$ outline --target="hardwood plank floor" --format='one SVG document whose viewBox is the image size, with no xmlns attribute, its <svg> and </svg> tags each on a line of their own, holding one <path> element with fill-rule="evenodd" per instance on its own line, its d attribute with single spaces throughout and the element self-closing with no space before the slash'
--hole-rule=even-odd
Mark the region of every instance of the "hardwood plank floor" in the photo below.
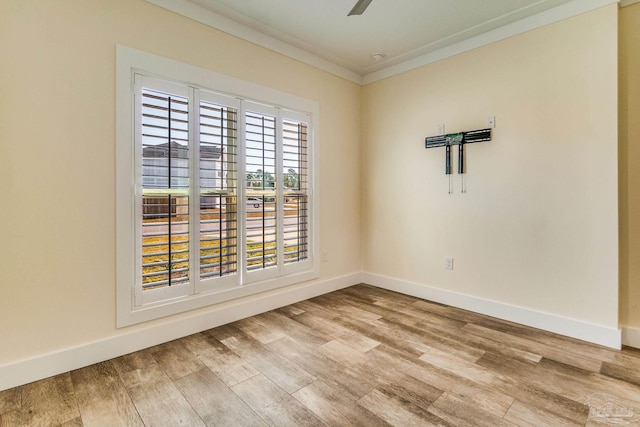
<svg viewBox="0 0 640 427">
<path fill-rule="evenodd" d="M 177 340 L 0 393 L 0 427 L 29 426 L 347 426 L 573 426 L 640 425 L 640 350 L 628 348 L 617 351 L 474 313 L 365 285 L 357 285 Z"/>
</svg>

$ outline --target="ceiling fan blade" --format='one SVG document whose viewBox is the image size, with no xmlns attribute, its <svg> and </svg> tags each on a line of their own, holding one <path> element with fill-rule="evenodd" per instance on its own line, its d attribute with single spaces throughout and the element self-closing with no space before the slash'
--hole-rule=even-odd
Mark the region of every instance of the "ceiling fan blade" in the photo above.
<svg viewBox="0 0 640 427">
<path fill-rule="evenodd" d="M 367 8 L 371 2 L 373 0 L 358 0 L 358 1 L 352 9 L 348 14 L 348 16 L 355 15 L 361 15 Z"/>
</svg>

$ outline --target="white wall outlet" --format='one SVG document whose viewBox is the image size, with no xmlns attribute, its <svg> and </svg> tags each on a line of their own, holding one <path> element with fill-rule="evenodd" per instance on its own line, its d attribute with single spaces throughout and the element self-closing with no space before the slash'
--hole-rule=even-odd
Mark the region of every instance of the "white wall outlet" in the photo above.
<svg viewBox="0 0 640 427">
<path fill-rule="evenodd" d="M 453 266 L 454 258 L 452 257 L 445 257 L 445 269 L 449 270 L 453 270 Z"/>
<path fill-rule="evenodd" d="M 322 262 L 327 262 L 329 260 L 328 251 L 322 251 L 322 257 L 321 255 Z"/>
<path fill-rule="evenodd" d="M 487 122 L 488 128 L 495 128 L 495 115 L 494 117 L 493 115 L 488 117 L 488 121 Z"/>
<path fill-rule="evenodd" d="M 439 126 L 438 124 L 438 135 L 444 135 L 445 133 L 445 126 L 444 124 L 440 124 Z"/>
</svg>

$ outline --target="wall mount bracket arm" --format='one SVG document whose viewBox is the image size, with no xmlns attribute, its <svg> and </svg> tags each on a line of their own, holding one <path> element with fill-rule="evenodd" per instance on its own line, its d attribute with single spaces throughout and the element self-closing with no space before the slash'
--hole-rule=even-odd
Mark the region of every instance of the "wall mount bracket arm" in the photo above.
<svg viewBox="0 0 640 427">
<path fill-rule="evenodd" d="M 433 148 L 450 145 L 457 145 L 480 142 L 491 140 L 491 128 L 461 132 L 443 135 L 433 136 L 425 138 L 425 148 Z"/>
</svg>

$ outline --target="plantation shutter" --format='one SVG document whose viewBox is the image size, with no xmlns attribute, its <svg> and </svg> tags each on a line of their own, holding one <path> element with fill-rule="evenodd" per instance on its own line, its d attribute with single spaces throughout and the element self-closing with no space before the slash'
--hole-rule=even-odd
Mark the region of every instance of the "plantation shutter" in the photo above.
<svg viewBox="0 0 640 427">
<path fill-rule="evenodd" d="M 308 124 L 304 122 L 284 119 L 283 124 L 283 173 L 284 203 L 284 260 L 285 264 L 296 262 L 307 259 L 308 255 L 308 197 L 307 193 L 308 185 L 308 176 L 307 153 L 308 145 L 307 134 Z"/>
<path fill-rule="evenodd" d="M 277 276 L 279 260 L 278 254 L 279 214 L 280 206 L 278 202 L 277 185 L 277 143 L 279 131 L 277 127 L 277 111 L 273 108 L 247 103 L 244 119 L 245 208 L 245 250 L 246 270 L 254 280 Z"/>
<path fill-rule="evenodd" d="M 242 284 L 269 281 L 291 273 L 311 271 L 311 192 L 309 157 L 309 116 L 147 76 L 135 75 L 134 215 L 136 227 L 134 307 L 202 293 L 227 290 Z"/>
<path fill-rule="evenodd" d="M 136 287 L 136 305 L 186 294 L 190 293 L 189 206 L 190 154 L 189 143 L 190 97 L 188 88 L 155 79 L 136 77 L 138 100 L 136 105 L 138 124 L 136 148 L 138 163 L 136 167 L 138 171 L 136 214 L 141 224 L 137 250 L 137 259 L 139 283 Z"/>
<path fill-rule="evenodd" d="M 198 168 L 199 172 L 198 183 L 200 199 L 199 204 L 199 274 L 203 287 L 219 287 L 224 284 L 237 284 L 239 267 L 238 252 L 238 163 L 237 142 L 239 101 L 231 98 L 203 91 L 199 92 L 199 115 Z"/>
<path fill-rule="evenodd" d="M 309 268 L 311 263 L 310 256 L 311 239 L 310 224 L 311 200 L 310 187 L 310 158 L 309 117 L 298 113 L 282 111 L 282 171 L 283 181 L 282 185 L 284 202 L 283 207 L 283 266 L 285 274 Z"/>
<path fill-rule="evenodd" d="M 319 278 L 320 262 L 314 255 L 318 250 L 317 193 L 313 193 L 317 180 L 317 133 L 319 104 L 312 100 L 125 47 L 117 48 L 116 87 L 116 173 L 115 178 L 117 326 L 122 327 L 308 281 Z"/>
</svg>

